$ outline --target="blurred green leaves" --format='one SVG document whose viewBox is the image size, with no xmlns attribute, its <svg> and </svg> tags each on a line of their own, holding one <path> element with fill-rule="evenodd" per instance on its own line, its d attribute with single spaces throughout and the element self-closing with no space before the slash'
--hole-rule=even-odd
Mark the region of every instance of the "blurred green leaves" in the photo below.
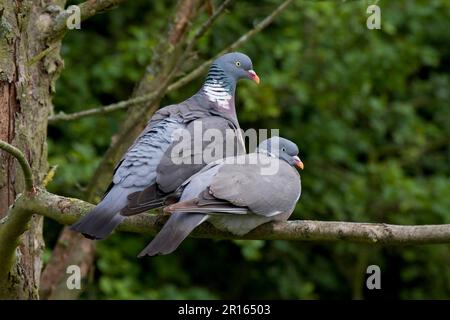
<svg viewBox="0 0 450 320">
<path fill-rule="evenodd" d="M 301 172 L 303 193 L 293 217 L 299 219 L 364 221 L 406 224 L 450 223 L 450 22 L 450 2 L 442 0 L 424 1 L 420 0 L 378 1 L 382 11 L 382 30 L 366 29 L 366 8 L 372 1 L 297 1 L 273 23 L 240 49 L 249 55 L 262 81 L 260 86 L 242 81 L 237 88 L 237 110 L 242 128 L 280 128 L 280 134 L 297 142 L 306 168 Z M 406 298 L 450 298 L 450 246 L 436 246 L 383 248 L 341 244 L 309 244 L 278 241 L 234 241 L 188 240 L 171 256 L 137 260 L 136 256 L 150 239 L 128 234 L 118 234 L 98 244 L 95 277 L 84 297 L 117 299 L 198 298 L 328 298 L 371 297 L 373 293 L 363 290 L 366 265 L 377 264 L 382 268 L 383 297 Z M 162 2 L 133 1 L 82 24 L 82 30 L 68 34 L 62 49 L 66 67 L 58 83 L 54 103 L 56 111 L 73 112 L 126 99 L 151 58 L 153 46 L 162 34 L 172 6 Z M 49 163 L 60 167 L 50 188 L 60 194 L 80 196 L 125 112 L 117 112 L 103 117 L 88 118 L 49 128 Z M 271 12 L 277 1 L 264 1 L 236 2 L 198 44 L 199 59 L 208 59 Z M 175 103 L 193 94 L 202 83 L 199 79 L 165 98 L 164 104 Z"/>
</svg>

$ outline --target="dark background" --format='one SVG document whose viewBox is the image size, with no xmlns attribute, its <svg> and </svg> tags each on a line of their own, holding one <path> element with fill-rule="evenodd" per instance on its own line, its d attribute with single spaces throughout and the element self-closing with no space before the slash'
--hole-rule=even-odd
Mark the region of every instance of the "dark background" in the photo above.
<svg viewBox="0 0 450 320">
<path fill-rule="evenodd" d="M 299 144 L 305 169 L 302 173 L 303 194 L 291 219 L 305 219 L 420 224 L 450 223 L 450 1 L 441 0 L 423 1 L 380 1 L 382 30 L 370 30 L 366 28 L 367 8 L 374 1 L 302 1 L 298 0 L 273 23 L 239 49 L 251 57 L 262 82 L 259 86 L 247 81 L 239 83 L 237 91 L 237 110 L 242 128 L 280 128 L 280 134 Z M 448 244 L 407 247 L 384 247 L 339 243 L 335 244 L 276 241 L 221 241 L 188 239 L 172 255 L 138 260 L 137 255 L 151 238 L 142 235 L 118 233 L 97 245 L 95 271 L 82 298 L 142 299 L 191 298 L 315 299 L 324 298 L 450 298 L 450 252 Z M 70 113 L 127 99 L 152 57 L 152 48 L 164 34 L 168 19 L 173 11 L 173 2 L 127 1 L 117 9 L 82 23 L 81 30 L 68 33 L 62 48 L 65 68 L 57 84 L 55 110 Z M 49 127 L 49 162 L 60 166 L 49 190 L 59 194 L 82 197 L 87 183 L 126 113 L 119 111 L 103 116 L 84 119 Z M 273 11 L 278 1 L 236 1 L 197 45 L 200 60 L 209 59 Z M 382 291 L 372 292 L 365 290 L 366 268 L 373 263 L 379 265 L 382 272 Z M 199 79 L 164 98 L 162 105 L 178 102 L 198 91 L 203 79 Z M 54 245 L 61 226 L 47 220 L 45 234 L 48 248 Z"/>
</svg>

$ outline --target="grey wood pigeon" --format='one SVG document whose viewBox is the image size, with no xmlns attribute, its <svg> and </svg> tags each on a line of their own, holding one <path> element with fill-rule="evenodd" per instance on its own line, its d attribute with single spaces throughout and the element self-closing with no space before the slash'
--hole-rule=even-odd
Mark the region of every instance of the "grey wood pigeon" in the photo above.
<svg viewBox="0 0 450 320">
<path fill-rule="evenodd" d="M 222 159 L 209 164 L 182 184 L 179 189 L 182 194 L 179 202 L 166 207 L 164 211 L 172 213 L 170 217 L 161 230 L 152 241 L 139 255 L 141 257 L 146 255 L 151 256 L 172 253 L 179 245 L 192 231 L 196 227 L 207 220 L 220 230 L 227 231 L 237 235 L 243 235 L 260 225 L 270 221 L 280 221 L 287 220 L 293 211 L 301 193 L 301 187 L 300 176 L 294 166 L 303 169 L 303 164 L 298 155 L 298 147 L 292 142 L 284 138 L 274 137 L 262 142 L 258 147 L 255 153 Z"/>
<path fill-rule="evenodd" d="M 167 106 L 157 111 L 149 121 L 146 127 L 128 150 L 115 168 L 113 180 L 100 203 L 71 227 L 72 230 L 79 232 L 92 239 L 102 239 L 109 235 L 123 220 L 125 215 L 136 214 L 154 208 L 162 206 L 168 194 L 172 194 L 185 180 L 207 164 L 201 156 L 201 162 L 195 161 L 196 153 L 202 153 L 205 146 L 212 142 L 195 141 L 192 134 L 192 144 L 201 143 L 201 148 L 193 148 L 184 157 L 191 158 L 192 161 L 180 164 L 173 161 L 172 156 L 172 149 L 176 144 L 174 133 L 180 128 L 192 133 L 196 124 L 200 123 L 203 129 L 214 128 L 224 132 L 231 129 L 235 133 L 236 147 L 225 156 L 245 154 L 245 150 L 235 109 L 235 91 L 237 81 L 241 79 L 249 79 L 259 83 L 259 78 L 253 69 L 252 63 L 249 57 L 241 53 L 236 52 L 223 55 L 214 61 L 200 90 L 193 96 L 178 104 Z M 221 147 L 225 147 L 225 141 L 218 141 Z"/>
</svg>

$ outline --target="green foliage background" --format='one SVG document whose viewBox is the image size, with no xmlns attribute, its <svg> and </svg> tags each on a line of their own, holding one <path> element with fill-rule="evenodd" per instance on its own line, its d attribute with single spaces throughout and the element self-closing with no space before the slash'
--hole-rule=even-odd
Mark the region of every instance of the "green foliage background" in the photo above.
<svg viewBox="0 0 450 320">
<path fill-rule="evenodd" d="M 379 2 L 382 12 L 382 30 L 368 30 L 366 7 L 374 1 L 297 1 L 271 25 L 240 49 L 251 57 L 262 82 L 259 87 L 247 81 L 239 84 L 237 92 L 238 115 L 243 128 L 280 128 L 280 134 L 299 143 L 305 166 L 302 176 L 303 193 L 293 218 L 304 219 L 379 222 L 405 224 L 450 223 L 450 1 L 441 0 L 421 1 L 404 0 Z M 294 299 L 339 298 L 450 298 L 450 251 L 448 245 L 385 248 L 344 243 L 332 244 L 314 244 L 279 241 L 220 241 L 187 239 L 173 255 L 139 260 L 135 256 L 151 238 L 141 235 L 120 233 L 98 244 L 95 274 L 82 298 L 144 299 L 171 298 L 286 298 Z M 69 32 L 62 49 L 66 67 L 58 82 L 54 104 L 57 111 L 73 112 L 126 99 L 152 56 L 152 48 L 163 34 L 174 3 L 140 0 L 127 2 L 116 9 L 82 23 L 82 30 Z M 49 187 L 52 192 L 83 198 L 83 190 L 125 114 L 120 111 L 106 116 L 94 117 L 49 127 L 49 163 L 60 165 L 55 179 Z M 273 10 L 278 0 L 236 2 L 199 43 L 197 48 L 200 59 L 208 59 L 253 26 Z M 365 291 L 366 269 L 369 264 L 378 264 L 382 271 L 382 291 Z M 199 79 L 164 98 L 163 105 L 181 101 L 195 92 L 203 81 Z M 56 240 L 60 226 L 47 220 L 45 234 L 50 248 Z"/>
</svg>

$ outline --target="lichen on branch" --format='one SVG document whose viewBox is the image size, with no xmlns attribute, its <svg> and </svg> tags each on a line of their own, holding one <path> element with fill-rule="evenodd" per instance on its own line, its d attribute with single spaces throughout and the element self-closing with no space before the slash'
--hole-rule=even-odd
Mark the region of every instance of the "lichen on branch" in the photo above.
<svg viewBox="0 0 450 320">
<path fill-rule="evenodd" d="M 380 223 L 369 223 L 299 220 L 294 220 L 285 222 L 273 222 L 260 226 L 244 236 L 238 236 L 218 230 L 208 223 L 203 223 L 192 233 L 192 237 L 199 238 L 224 239 L 249 239 L 272 240 L 310 241 L 316 242 L 321 241 L 331 242 L 344 241 L 359 243 L 389 245 L 410 245 L 427 244 L 450 243 L 450 224 L 432 225 L 396 225 Z M 93 205 L 78 199 L 63 197 L 41 190 L 25 204 L 25 208 L 63 224 L 72 224 L 91 209 Z M 145 214 L 127 217 L 117 230 L 121 231 L 154 235 L 161 229 L 167 219 L 166 215 Z"/>
</svg>

